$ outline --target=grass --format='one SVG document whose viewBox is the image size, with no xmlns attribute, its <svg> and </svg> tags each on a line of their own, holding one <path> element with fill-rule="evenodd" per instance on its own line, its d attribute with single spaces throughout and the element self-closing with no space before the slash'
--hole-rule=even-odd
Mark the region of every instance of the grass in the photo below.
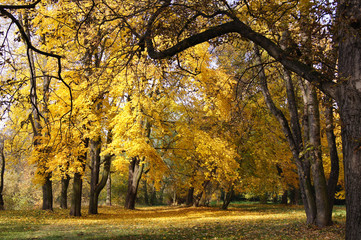
<svg viewBox="0 0 361 240">
<path fill-rule="evenodd" d="M 70 217 L 68 210 L 57 209 L 53 212 L 37 210 L 0 211 L 0 239 L 248 239 L 329 239 L 336 240 L 345 238 L 345 207 L 335 207 L 333 218 L 336 223 L 332 226 L 320 229 L 316 227 L 306 225 L 304 212 L 302 206 L 293 206 L 249 204 L 231 205 L 229 210 L 224 211 L 217 208 L 143 207 L 132 211 L 117 207 L 101 207 L 98 215 L 88 215 L 85 210 L 80 218 Z"/>
</svg>

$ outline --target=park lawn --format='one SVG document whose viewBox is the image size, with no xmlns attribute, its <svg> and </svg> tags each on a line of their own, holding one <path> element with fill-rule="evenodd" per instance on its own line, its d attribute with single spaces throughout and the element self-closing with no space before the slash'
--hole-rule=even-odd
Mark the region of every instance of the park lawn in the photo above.
<svg viewBox="0 0 361 240">
<path fill-rule="evenodd" d="M 0 212 L 0 239 L 288 239 L 292 240 L 297 239 L 344 239 L 345 233 L 345 207 L 335 207 L 333 218 L 336 223 L 332 226 L 320 229 L 316 227 L 305 225 L 305 216 L 302 206 L 294 206 L 250 204 L 236 204 L 225 211 L 218 208 L 204 207 L 199 208 L 171 207 L 144 207 L 133 210 L 126 210 L 120 207 L 101 207 L 98 215 L 88 215 L 85 209 L 81 218 L 69 217 L 69 210 L 54 209 L 54 212 L 37 210 L 16 210 Z"/>
</svg>

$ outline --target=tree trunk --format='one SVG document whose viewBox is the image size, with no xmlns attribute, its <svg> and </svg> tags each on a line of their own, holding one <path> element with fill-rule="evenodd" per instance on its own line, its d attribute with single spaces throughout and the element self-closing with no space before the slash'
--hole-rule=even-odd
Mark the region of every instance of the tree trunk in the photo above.
<svg viewBox="0 0 361 240">
<path fill-rule="evenodd" d="M 361 20 L 360 16 L 361 0 L 339 0 L 338 4 L 339 24 L 339 62 L 338 71 L 340 79 L 340 89 L 337 101 L 340 110 L 340 114 L 342 125 L 342 136 L 345 176 L 346 198 L 346 240 L 352 240 L 360 239 L 361 233 L 361 184 L 360 178 L 361 174 L 361 108 L 361 46 L 360 41 L 361 37 L 360 30 L 360 24 Z"/>
<path fill-rule="evenodd" d="M 68 207 L 67 201 L 68 197 L 68 190 L 70 179 L 70 177 L 67 173 L 61 180 L 61 189 L 60 204 L 60 208 L 65 209 L 69 208 Z"/>
<path fill-rule="evenodd" d="M 73 182 L 73 190 L 71 203 L 70 214 L 72 216 L 81 216 L 81 212 L 82 194 L 83 181 L 82 178 L 83 173 L 85 170 L 85 166 L 87 158 L 87 153 L 83 153 L 85 154 L 78 156 L 78 161 L 81 163 L 82 167 L 82 172 L 78 172 L 74 173 Z M 84 148 L 87 149 L 89 144 L 89 139 L 85 139 L 84 142 Z"/>
<path fill-rule="evenodd" d="M 112 184 L 111 177 L 111 172 L 109 172 L 109 174 L 106 186 L 107 188 L 106 204 L 107 206 L 111 206 L 112 204 L 111 198 L 112 194 L 112 190 L 111 188 Z"/>
<path fill-rule="evenodd" d="M 308 82 L 306 82 L 307 90 L 307 97 L 308 101 L 305 103 L 308 107 L 309 136 L 309 145 L 308 147 L 310 152 L 311 166 L 313 178 L 316 201 L 317 212 L 316 219 L 316 223 L 319 227 L 323 227 L 332 224 L 331 216 L 332 218 L 332 209 L 330 209 L 326 179 L 324 173 L 322 158 L 321 145 L 320 125 L 319 104 L 315 87 Z"/>
<path fill-rule="evenodd" d="M 101 139 L 99 135 L 98 138 L 94 140 L 90 140 L 90 147 L 91 169 L 90 194 L 89 209 L 89 214 L 98 214 L 98 200 L 100 192 L 104 189 L 108 180 L 110 173 L 111 161 L 112 155 L 108 154 L 104 157 L 104 163 L 103 172 L 101 180 L 99 180 L 99 176 L 101 161 L 100 163 L 101 157 L 100 159 L 101 147 Z M 111 130 L 108 131 L 107 141 L 108 145 L 112 140 L 112 135 Z M 101 105 L 97 103 L 97 109 L 100 109 Z"/>
<path fill-rule="evenodd" d="M 194 195 L 194 187 L 190 187 L 188 190 L 186 201 L 186 206 L 191 206 L 193 205 Z"/>
<path fill-rule="evenodd" d="M 310 168 L 311 170 L 310 156 L 310 152 L 305 149 L 302 149 L 303 160 L 301 164 L 304 172 L 305 172 L 305 178 L 307 179 L 306 188 L 308 192 L 306 199 L 304 196 L 305 194 L 302 188 L 300 186 L 300 192 L 302 201 L 304 206 L 307 205 L 309 209 L 309 215 L 307 215 L 307 224 L 316 224 L 316 216 L 317 212 L 315 199 L 313 187 L 311 181 L 311 175 Z M 303 138 L 306 145 L 309 141 L 310 136 L 309 123 L 309 111 L 308 104 L 307 91 L 305 83 L 303 79 L 299 76 L 299 81 L 301 88 L 304 105 L 302 122 L 303 126 Z"/>
<path fill-rule="evenodd" d="M 5 164 L 4 144 L 5 142 L 5 141 L 4 137 L 1 133 L 0 138 L 0 210 L 4 210 L 5 209 L 4 204 L 3 196 L 4 182 Z"/>
<path fill-rule="evenodd" d="M 76 173 L 74 174 L 73 183 L 73 191 L 71 204 L 70 215 L 73 216 L 81 216 L 81 211 L 82 193 L 82 176 L 80 173 Z"/>
<path fill-rule="evenodd" d="M 200 192 L 196 195 L 194 197 L 194 205 L 195 207 L 199 207 L 201 204 L 201 200 L 207 188 L 210 183 L 210 180 L 205 180 L 202 184 L 202 188 Z M 213 172 L 215 170 L 212 170 L 212 174 Z"/>
<path fill-rule="evenodd" d="M 89 214 L 97 214 L 98 212 L 98 200 L 100 192 L 103 190 L 108 180 L 109 172 L 110 174 L 111 161 L 112 155 L 109 155 L 109 154 L 104 157 L 104 164 L 102 177 L 100 181 L 96 184 L 94 189 L 93 196 L 90 201 L 89 206 Z M 91 205 L 92 203 L 92 207 Z"/>
<path fill-rule="evenodd" d="M 234 193 L 233 184 L 227 192 L 226 192 L 223 200 L 222 209 L 225 210 L 227 209 L 232 199 Z"/>
<path fill-rule="evenodd" d="M 101 140 L 99 135 L 96 140 L 90 140 L 90 151 L 91 171 L 89 201 L 89 211 L 88 209 L 89 214 L 97 214 L 98 212 L 98 197 L 96 193 L 96 188 L 99 181 L 100 162 Z"/>
<path fill-rule="evenodd" d="M 137 195 L 137 192 L 139 184 L 143 171 L 144 168 L 144 164 L 141 164 L 140 159 L 139 157 L 133 157 L 129 165 L 128 187 L 124 208 L 128 209 L 134 209 Z"/>
<path fill-rule="evenodd" d="M 334 201 L 335 194 L 339 176 L 339 159 L 337 150 L 336 139 L 334 132 L 333 109 L 333 102 L 331 98 L 327 97 L 325 99 L 325 113 L 326 133 L 331 163 L 331 169 L 329 177 L 327 184 L 328 188 L 328 192 L 329 204 L 330 209 L 333 209 Z M 332 215 L 332 211 L 328 211 L 330 212 L 328 213 Z"/>
<path fill-rule="evenodd" d="M 53 197 L 52 186 L 51 175 L 49 174 L 50 175 L 46 176 L 44 185 L 42 186 L 43 198 L 43 202 L 42 209 L 45 210 L 53 210 Z"/>
</svg>

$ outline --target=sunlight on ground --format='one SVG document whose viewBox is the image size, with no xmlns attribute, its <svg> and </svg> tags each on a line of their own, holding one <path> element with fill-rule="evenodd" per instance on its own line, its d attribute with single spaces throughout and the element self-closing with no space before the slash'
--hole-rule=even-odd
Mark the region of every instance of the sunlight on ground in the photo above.
<svg viewBox="0 0 361 240">
<path fill-rule="evenodd" d="M 344 221 L 345 217 L 344 208 L 337 208 L 334 214 L 335 225 L 323 229 L 319 229 L 305 224 L 305 214 L 301 206 L 294 207 L 277 205 L 265 205 L 255 204 L 233 207 L 226 211 L 213 208 L 155 207 L 140 208 L 135 210 L 126 210 L 120 207 L 101 207 L 98 215 L 88 215 L 85 210 L 81 218 L 70 217 L 67 210 L 61 210 L 57 209 L 53 212 L 49 212 L 37 210 L 25 211 L 10 211 L 0 212 L 0 239 L 80 239 L 127 239 L 343 239 L 344 233 Z"/>
</svg>

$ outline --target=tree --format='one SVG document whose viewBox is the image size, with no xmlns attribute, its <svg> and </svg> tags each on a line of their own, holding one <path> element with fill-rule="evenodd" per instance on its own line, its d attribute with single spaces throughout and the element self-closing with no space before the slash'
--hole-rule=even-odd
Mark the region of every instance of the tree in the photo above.
<svg viewBox="0 0 361 240">
<path fill-rule="evenodd" d="M 356 239 L 361 233 L 360 209 L 361 187 L 358 177 L 361 172 L 361 157 L 359 137 L 361 133 L 360 121 L 361 111 L 359 57 L 361 49 L 359 42 L 360 37 L 359 28 L 360 22 L 358 10 L 361 4 L 359 0 L 345 0 L 320 2 L 316 1 L 271 1 L 267 2 L 255 1 L 217 1 L 213 0 L 199 1 L 137 1 L 131 2 L 131 7 L 120 0 L 108 3 L 101 1 L 84 1 L 83 13 L 79 15 L 80 27 L 76 28 L 76 37 L 92 36 L 85 39 L 84 43 L 91 45 L 96 38 L 88 33 L 88 29 L 83 28 L 83 24 L 90 20 L 89 15 L 105 16 L 98 23 L 114 23 L 114 29 L 119 28 L 124 37 L 124 48 L 117 48 L 119 58 L 124 60 L 121 65 L 126 66 L 134 56 L 141 55 L 145 52 L 151 59 L 164 59 L 176 56 L 175 61 L 179 67 L 190 72 L 198 72 L 193 68 L 183 68 L 183 58 L 189 48 L 209 40 L 216 46 L 240 36 L 265 49 L 270 56 L 289 70 L 310 82 L 314 86 L 335 100 L 340 113 L 342 124 L 342 137 L 345 168 L 347 212 L 347 239 Z M 27 48 L 60 61 L 60 55 L 45 52 L 34 47 L 26 35 L 22 27 L 11 12 L 16 9 L 35 8 L 39 0 L 31 5 L 0 5 L 1 14 L 14 22 L 27 45 Z M 292 22 L 292 40 L 299 39 L 291 48 L 283 50 L 279 43 L 279 38 L 288 26 L 288 22 Z M 338 73 L 334 75 L 334 62 L 338 62 Z M 62 81 L 60 63 L 58 78 Z M 78 2 L 71 2 L 75 10 Z M 174 69 L 176 65 L 169 64 L 170 68 Z M 314 47 L 310 48 L 309 41 Z M 55 4 L 61 5 L 61 1 Z"/>
<path fill-rule="evenodd" d="M 203 42 L 216 38 L 222 40 L 222 36 L 233 33 L 238 34 L 242 37 L 251 41 L 265 49 L 267 53 L 286 68 L 304 78 L 325 93 L 335 99 L 340 109 L 341 119 L 344 124 L 342 132 L 346 182 L 347 202 L 347 239 L 355 239 L 361 229 L 358 225 L 360 221 L 351 221 L 359 218 L 360 207 L 358 203 L 360 183 L 356 179 L 356 175 L 360 174 L 361 168 L 358 163 L 361 156 L 359 149 L 359 142 L 352 139 L 358 139 L 361 130 L 358 123 L 360 116 L 360 91 L 358 87 L 361 78 L 354 69 L 358 69 L 357 53 L 361 50 L 357 47 L 358 37 L 358 18 L 353 9 L 358 9 L 359 0 L 337 2 L 338 20 L 330 22 L 338 29 L 339 57 L 339 77 L 336 81 L 341 84 L 336 84 L 333 76 L 328 76 L 315 68 L 316 64 L 308 65 L 291 53 L 284 50 L 269 37 L 254 30 L 246 24 L 246 17 L 241 14 L 240 8 L 254 17 L 258 17 L 251 12 L 249 4 L 242 5 L 240 1 L 230 5 L 226 2 L 209 1 L 203 8 L 195 4 L 191 7 L 185 4 L 166 1 L 162 4 L 153 6 L 154 12 L 146 11 L 149 20 L 145 24 L 146 30 L 139 40 L 140 46 L 145 45 L 150 58 L 159 59 L 168 58 L 180 53 L 191 47 Z M 169 28 L 165 29 L 165 25 L 159 29 L 157 24 L 161 18 L 165 22 L 171 22 L 174 18 L 168 17 L 172 14 L 177 15 L 182 8 L 184 14 L 191 15 L 191 21 L 181 21 L 177 17 L 177 22 L 184 25 L 173 29 Z M 164 42 L 167 37 L 173 39 L 173 44 L 157 49 L 154 43 Z M 301 15 L 301 20 L 316 17 L 310 13 L 310 15 Z M 302 3 L 290 6 L 290 10 L 302 6 Z M 322 8 L 317 3 L 307 2 L 307 4 Z M 206 19 L 210 22 L 206 27 L 202 19 Z M 198 30 L 198 25 L 203 26 L 203 30 Z M 178 25 L 173 22 L 167 26 Z M 275 1 L 274 5 L 282 4 Z M 305 57 L 312 58 L 309 54 Z M 176 32 L 178 28 L 182 32 Z M 269 7 L 274 7 L 271 3 Z M 154 40 L 157 35 L 158 39 Z M 261 22 L 263 15 L 259 21 Z"/>
</svg>

